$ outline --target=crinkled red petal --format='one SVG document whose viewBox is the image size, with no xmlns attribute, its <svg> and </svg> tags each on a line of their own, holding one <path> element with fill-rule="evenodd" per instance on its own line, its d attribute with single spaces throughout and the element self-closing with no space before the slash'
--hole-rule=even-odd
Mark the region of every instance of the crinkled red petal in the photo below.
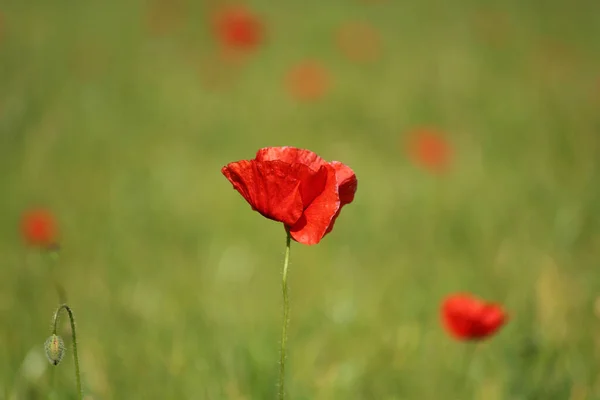
<svg viewBox="0 0 600 400">
<path fill-rule="evenodd" d="M 256 161 L 267 161 L 278 160 L 292 164 L 303 164 L 315 171 L 319 170 L 321 166 L 328 164 L 323 159 L 313 152 L 305 149 L 301 149 L 287 146 L 281 147 L 268 147 L 258 150 L 256 157 Z"/>
<path fill-rule="evenodd" d="M 355 174 L 351 168 L 342 163 L 334 161 L 329 164 L 335 169 L 340 201 L 340 206 L 333 218 L 326 232 L 327 233 L 332 231 L 337 218 L 341 212 L 343 206 L 353 201 L 357 188 L 357 179 Z"/>
<path fill-rule="evenodd" d="M 278 221 L 290 226 L 295 224 L 300 218 L 304 209 L 300 187 L 301 183 L 293 166 L 287 163 L 279 161 L 267 161 L 243 160 L 229 164 L 222 169 L 223 175 L 231 182 L 235 190 L 239 192 L 253 208 L 267 218 Z"/>
<path fill-rule="evenodd" d="M 301 218 L 293 225 L 289 227 L 290 233 L 293 239 L 302 244 L 311 245 L 317 244 L 324 237 L 333 218 L 340 206 L 339 194 L 335 174 L 335 169 L 326 163 L 325 167 L 328 173 L 324 189 L 308 206 L 305 210 Z"/>
<path fill-rule="evenodd" d="M 300 192 L 302 197 L 303 205 L 305 209 L 323 192 L 326 186 L 329 173 L 329 169 L 324 165 L 316 171 L 303 164 L 292 164 L 291 166 L 295 174 L 301 182 L 300 187 Z"/>
<path fill-rule="evenodd" d="M 337 182 L 339 189 L 340 200 L 343 205 L 350 203 L 353 201 L 357 188 L 357 179 L 355 174 L 351 168 L 340 162 L 336 161 L 333 161 L 329 164 L 335 169 Z"/>
</svg>

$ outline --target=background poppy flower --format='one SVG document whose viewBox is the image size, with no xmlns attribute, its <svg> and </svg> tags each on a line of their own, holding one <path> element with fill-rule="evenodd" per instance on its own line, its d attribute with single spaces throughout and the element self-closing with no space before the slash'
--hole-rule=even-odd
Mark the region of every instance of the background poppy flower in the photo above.
<svg viewBox="0 0 600 400">
<path fill-rule="evenodd" d="M 244 160 L 231 163 L 221 169 L 224 175 L 253 208 L 267 218 L 284 223 L 292 238 L 298 242 L 309 245 L 317 244 L 331 230 L 343 206 L 353 201 L 357 186 L 357 180 L 353 171 L 347 166 L 339 162 L 327 162 L 311 151 L 292 147 L 270 147 L 259 150 L 254 160 Z"/>
<path fill-rule="evenodd" d="M 22 215 L 21 225 L 22 233 L 25 240 L 29 245 L 40 247 L 47 249 L 55 245 L 57 238 L 57 229 L 55 219 L 51 213 L 42 209 L 37 209 L 26 212 Z"/>
<path fill-rule="evenodd" d="M 261 21 L 252 11 L 241 5 L 235 6 L 227 6 L 216 11 L 213 18 L 213 26 L 215 35 L 222 46 L 227 49 L 247 51 L 255 49 L 261 42 L 263 38 L 264 29 Z"/>
<path fill-rule="evenodd" d="M 422 128 L 415 131 L 410 135 L 409 139 L 408 148 L 409 154 L 415 163 L 424 167 L 430 171 L 437 173 L 442 172 L 447 169 L 451 160 L 452 153 L 450 145 L 446 141 L 441 134 L 438 133 L 433 129 Z"/>
<path fill-rule="evenodd" d="M 454 337 L 459 340 L 476 340 L 483 339 L 497 332 L 505 323 L 507 319 L 506 314 L 501 306 L 493 303 L 488 303 L 469 294 L 459 293 L 447 297 L 442 304 L 441 313 L 442 322 L 447 331 Z"/>
</svg>

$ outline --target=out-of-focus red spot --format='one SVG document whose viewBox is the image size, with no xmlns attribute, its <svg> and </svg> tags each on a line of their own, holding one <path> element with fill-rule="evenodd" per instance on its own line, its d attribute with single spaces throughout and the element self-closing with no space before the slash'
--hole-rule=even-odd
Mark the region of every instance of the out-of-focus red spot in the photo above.
<svg viewBox="0 0 600 400">
<path fill-rule="evenodd" d="M 187 7 L 186 0 L 152 0 L 147 6 L 145 18 L 145 22 L 149 33 L 154 36 L 162 36 L 172 33 L 184 24 L 184 21 Z"/>
<path fill-rule="evenodd" d="M 491 337 L 495 334 L 508 322 L 509 318 L 505 310 L 500 304 L 488 302 L 480 299 L 468 293 L 454 293 L 445 298 L 441 306 L 440 313 L 442 324 L 449 334 L 457 340 L 464 341 L 480 341 Z"/>
<path fill-rule="evenodd" d="M 311 101 L 320 99 L 328 92 L 331 86 L 331 78 L 326 69 L 321 64 L 316 61 L 309 60 L 301 63 L 291 68 L 286 77 L 286 83 L 287 89 L 291 96 L 298 100 L 305 101 Z"/>
<path fill-rule="evenodd" d="M 368 24 L 357 22 L 349 22 L 341 26 L 336 35 L 336 43 L 341 52 L 350 60 L 356 62 L 371 62 L 377 60 L 381 54 L 381 38 L 377 31 Z"/>
<path fill-rule="evenodd" d="M 510 23 L 508 15 L 499 11 L 493 10 L 482 10 L 475 14 L 474 23 L 474 27 L 475 35 L 486 44 L 494 48 L 499 49 L 504 47 L 507 45 L 510 28 Z"/>
<path fill-rule="evenodd" d="M 432 172 L 439 173 L 446 171 L 450 164 L 452 155 L 452 149 L 441 133 L 436 130 L 429 128 L 422 128 L 414 131 L 409 135 L 408 146 L 409 155 L 414 162 Z"/>
<path fill-rule="evenodd" d="M 213 31 L 220 45 L 224 48 L 228 50 L 228 57 L 231 51 L 237 51 L 248 52 L 256 49 L 262 42 L 264 38 L 264 27 L 262 22 L 257 15 L 243 5 L 228 5 L 217 8 L 213 15 Z"/>
<path fill-rule="evenodd" d="M 21 224 L 21 229 L 23 237 L 26 243 L 32 246 L 47 249 L 57 244 L 57 225 L 53 215 L 49 211 L 42 209 L 34 209 L 26 212 L 22 215 Z"/>
</svg>

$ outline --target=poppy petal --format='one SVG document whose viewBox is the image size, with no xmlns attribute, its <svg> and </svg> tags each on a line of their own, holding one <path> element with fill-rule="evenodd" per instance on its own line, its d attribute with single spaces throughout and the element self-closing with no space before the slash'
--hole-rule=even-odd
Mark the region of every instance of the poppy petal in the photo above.
<svg viewBox="0 0 600 400">
<path fill-rule="evenodd" d="M 327 182 L 329 171 L 326 165 L 321 166 L 316 172 L 303 164 L 291 164 L 291 167 L 301 183 L 300 186 L 300 191 L 302 198 L 304 208 L 308 207 L 324 190 Z"/>
<path fill-rule="evenodd" d="M 337 183 L 339 190 L 340 200 L 343 205 L 350 203 L 353 201 L 355 193 L 357 189 L 357 179 L 355 174 L 351 168 L 342 163 L 337 161 L 334 161 L 329 164 L 335 169 Z"/>
<path fill-rule="evenodd" d="M 294 173 L 290 164 L 278 161 L 271 161 L 259 162 L 255 160 L 243 160 L 237 162 L 233 162 L 222 168 L 222 173 L 232 184 L 235 190 L 239 192 L 253 208 L 267 218 L 278 221 L 290 226 L 296 223 L 302 215 L 303 209 L 302 197 L 300 191 L 300 182 Z"/>
<path fill-rule="evenodd" d="M 480 322 L 484 335 L 489 335 L 493 333 L 497 330 L 504 324 L 506 320 L 506 316 L 504 310 L 500 307 L 493 304 L 488 304 L 482 311 L 480 318 Z"/>
<path fill-rule="evenodd" d="M 289 228 L 292 238 L 298 242 L 308 245 L 313 245 L 318 243 L 325 236 L 333 218 L 340 206 L 339 194 L 336 181 L 335 170 L 332 166 L 325 164 L 328 172 L 324 190 L 319 194 L 305 210 L 301 218 L 293 225 Z"/>
<path fill-rule="evenodd" d="M 340 162 L 334 161 L 329 164 L 335 169 L 340 201 L 340 207 L 332 219 L 326 233 L 331 232 L 337 218 L 341 212 L 343 206 L 352 202 L 354 198 L 357 188 L 357 179 L 355 174 L 351 168 Z"/>
<path fill-rule="evenodd" d="M 279 160 L 287 163 L 294 164 L 294 163 L 303 164 L 316 171 L 323 165 L 328 164 L 324 160 L 312 151 L 288 146 L 281 147 L 269 147 L 261 149 L 256 153 L 256 161 L 266 161 Z"/>
<path fill-rule="evenodd" d="M 445 327 L 452 336 L 459 340 L 474 340 L 483 339 L 495 333 L 506 321 L 506 314 L 500 306 L 486 302 L 468 294 L 456 294 L 446 299 L 443 304 L 442 309 L 442 319 Z"/>
</svg>

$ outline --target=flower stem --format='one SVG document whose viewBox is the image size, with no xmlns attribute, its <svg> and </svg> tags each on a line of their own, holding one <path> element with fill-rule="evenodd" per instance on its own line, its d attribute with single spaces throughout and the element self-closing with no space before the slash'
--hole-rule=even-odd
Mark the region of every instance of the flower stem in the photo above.
<svg viewBox="0 0 600 400">
<path fill-rule="evenodd" d="M 65 309 L 69 316 L 72 335 L 73 356 L 74 360 L 75 371 L 78 396 L 81 399 L 83 399 L 83 395 L 81 381 L 79 362 L 78 354 L 77 349 L 77 342 L 75 322 L 74 316 L 72 311 L 70 307 L 66 304 L 62 304 L 57 310 L 54 315 L 53 322 L 53 334 L 56 335 L 57 333 L 57 329 L 58 317 L 61 310 Z"/>
<path fill-rule="evenodd" d="M 289 322 L 289 303 L 287 281 L 287 276 L 289 261 L 291 238 L 290 233 L 287 231 L 286 244 L 286 248 L 283 268 L 282 277 L 283 310 L 282 334 L 281 338 L 280 361 L 279 390 L 279 400 L 283 400 L 285 396 L 285 370 L 286 356 L 287 334 L 287 330 Z"/>
</svg>

